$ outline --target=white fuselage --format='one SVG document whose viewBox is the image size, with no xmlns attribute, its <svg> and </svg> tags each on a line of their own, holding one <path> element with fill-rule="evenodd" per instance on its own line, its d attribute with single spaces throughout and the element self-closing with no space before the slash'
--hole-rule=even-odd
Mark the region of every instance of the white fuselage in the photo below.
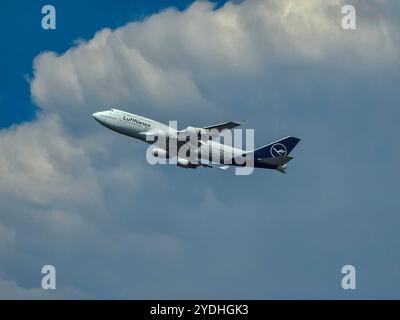
<svg viewBox="0 0 400 320">
<path fill-rule="evenodd" d="M 146 133 L 153 132 L 162 132 L 168 137 L 177 135 L 178 131 L 175 129 L 159 122 L 138 115 L 115 109 L 110 109 L 110 110 L 93 113 L 93 117 L 104 126 L 114 131 L 143 141 L 151 144 L 155 141 L 148 141 Z M 212 140 L 208 140 L 203 143 L 200 150 L 205 148 L 206 152 L 199 152 L 201 159 L 206 160 L 212 160 L 217 163 L 224 164 L 229 162 L 234 158 L 243 155 L 245 151 L 231 146 L 222 144 Z"/>
</svg>

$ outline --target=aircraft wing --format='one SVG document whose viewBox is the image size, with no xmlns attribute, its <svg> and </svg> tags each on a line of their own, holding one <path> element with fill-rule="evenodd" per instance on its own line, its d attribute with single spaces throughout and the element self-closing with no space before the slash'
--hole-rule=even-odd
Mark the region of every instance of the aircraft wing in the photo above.
<svg viewBox="0 0 400 320">
<path fill-rule="evenodd" d="M 214 125 L 210 126 L 204 127 L 204 129 L 211 130 L 215 129 L 219 131 L 220 132 L 225 129 L 231 129 L 241 125 L 244 122 L 237 122 L 229 121 L 231 122 L 227 122 Z"/>
<path fill-rule="evenodd" d="M 209 165 L 205 164 L 201 164 L 201 166 L 208 168 L 214 168 L 222 170 L 224 170 L 224 171 L 228 169 L 229 167 L 228 165 L 224 166 Z"/>
<path fill-rule="evenodd" d="M 229 166 L 227 165 L 216 165 L 209 163 L 201 162 L 196 166 L 201 166 L 205 168 L 213 168 L 220 169 L 225 171 L 225 170 L 229 169 Z"/>
<path fill-rule="evenodd" d="M 165 136 L 165 132 L 162 131 L 157 129 L 152 129 L 154 130 L 146 131 L 139 133 L 139 134 L 144 136 L 146 137 L 150 137 L 154 139 L 155 137 L 164 136 Z"/>
</svg>

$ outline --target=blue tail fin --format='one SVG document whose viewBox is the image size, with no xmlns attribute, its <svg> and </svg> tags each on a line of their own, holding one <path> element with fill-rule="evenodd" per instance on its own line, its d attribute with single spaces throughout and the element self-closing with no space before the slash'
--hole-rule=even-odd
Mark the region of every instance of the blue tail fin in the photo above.
<svg viewBox="0 0 400 320">
<path fill-rule="evenodd" d="M 300 139 L 293 137 L 288 136 L 290 137 L 287 137 L 257 149 L 253 151 L 255 160 L 256 159 L 260 159 L 283 157 L 289 155 L 289 154 L 297 144 L 300 140 Z"/>
</svg>

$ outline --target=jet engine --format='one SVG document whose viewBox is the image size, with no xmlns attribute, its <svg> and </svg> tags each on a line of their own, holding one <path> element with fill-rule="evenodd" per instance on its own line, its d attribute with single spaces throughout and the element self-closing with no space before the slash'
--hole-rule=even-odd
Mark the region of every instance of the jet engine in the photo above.
<svg viewBox="0 0 400 320">
<path fill-rule="evenodd" d="M 198 167 L 190 163 L 190 161 L 186 159 L 182 158 L 178 158 L 177 161 L 177 166 L 184 168 L 190 168 L 194 169 Z"/>
<path fill-rule="evenodd" d="M 206 134 L 207 132 L 207 130 L 203 128 L 192 127 L 191 126 L 187 127 L 187 128 L 183 130 L 183 132 L 187 132 L 189 134 L 197 135 Z"/>
<path fill-rule="evenodd" d="M 154 148 L 152 151 L 152 155 L 155 157 L 161 158 L 165 158 L 167 157 L 167 153 L 166 150 L 165 150 L 161 148 Z"/>
</svg>

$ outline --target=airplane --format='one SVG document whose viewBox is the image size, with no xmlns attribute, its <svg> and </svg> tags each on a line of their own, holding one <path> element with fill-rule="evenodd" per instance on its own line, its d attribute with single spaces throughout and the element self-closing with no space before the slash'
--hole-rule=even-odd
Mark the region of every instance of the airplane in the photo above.
<svg viewBox="0 0 400 320">
<path fill-rule="evenodd" d="M 223 130 L 228 130 L 240 126 L 243 122 L 234 122 L 232 121 L 210 126 L 199 128 L 190 126 L 183 130 L 176 129 L 151 119 L 124 111 L 116 109 L 109 109 L 109 110 L 97 112 L 92 115 L 95 120 L 107 128 L 121 134 L 138 139 L 147 143 L 154 144 L 154 139 L 149 139 L 163 135 L 168 139 L 177 139 L 178 134 L 196 135 L 199 139 L 196 144 L 184 141 L 189 144 L 189 149 L 194 149 L 198 155 L 198 159 L 188 156 L 181 156 L 179 153 L 176 162 L 178 167 L 195 169 L 199 167 L 217 168 L 225 170 L 231 166 L 245 166 L 247 162 L 242 161 L 252 157 L 252 166 L 256 168 L 273 169 L 286 174 L 287 163 L 294 158 L 288 155 L 298 143 L 300 139 L 295 137 L 289 136 L 268 144 L 260 148 L 250 151 L 243 150 L 208 139 L 205 141 L 201 140 L 201 134 L 208 134 L 212 137 L 218 136 Z M 171 153 L 168 147 L 159 147 L 157 146 L 152 149 L 152 156 L 160 158 L 168 158 L 172 157 Z M 216 153 L 217 159 L 214 158 Z M 213 163 L 209 163 L 212 159 Z"/>
</svg>

